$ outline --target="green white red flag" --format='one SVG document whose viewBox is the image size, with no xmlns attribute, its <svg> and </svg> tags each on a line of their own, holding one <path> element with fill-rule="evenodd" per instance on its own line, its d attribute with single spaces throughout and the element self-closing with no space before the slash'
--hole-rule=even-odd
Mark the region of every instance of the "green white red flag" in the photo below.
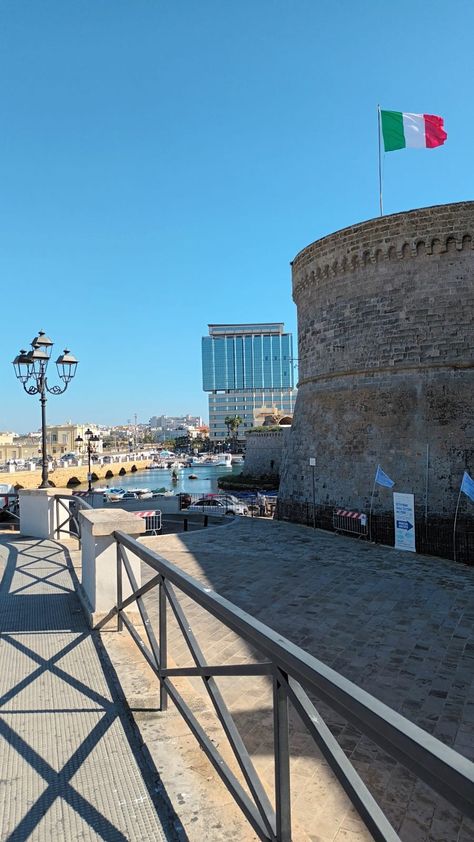
<svg viewBox="0 0 474 842">
<path fill-rule="evenodd" d="M 442 145 L 448 137 L 444 127 L 444 121 L 442 117 L 436 115 L 409 113 L 381 110 L 380 115 L 384 148 L 386 152 L 406 148 L 432 148 Z"/>
</svg>

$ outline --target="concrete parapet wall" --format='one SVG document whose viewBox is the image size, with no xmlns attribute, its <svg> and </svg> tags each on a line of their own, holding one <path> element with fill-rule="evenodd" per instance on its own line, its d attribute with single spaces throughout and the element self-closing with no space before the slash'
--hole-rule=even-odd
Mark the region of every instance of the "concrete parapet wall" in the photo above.
<svg viewBox="0 0 474 842">
<path fill-rule="evenodd" d="M 83 483 L 87 483 L 88 466 L 82 466 L 57 468 L 49 472 L 49 478 L 57 488 L 63 488 L 67 487 L 69 480 L 75 477 Z M 123 468 L 127 474 L 131 472 L 133 465 L 139 470 L 144 470 L 151 460 L 140 460 L 114 463 L 102 465 L 93 465 L 91 469 L 94 474 L 100 479 L 105 479 L 107 472 L 112 471 L 114 478 L 119 476 L 119 472 Z M 38 487 L 41 482 L 41 469 L 34 471 L 17 472 L 6 475 L 9 483 L 31 489 Z"/>
</svg>

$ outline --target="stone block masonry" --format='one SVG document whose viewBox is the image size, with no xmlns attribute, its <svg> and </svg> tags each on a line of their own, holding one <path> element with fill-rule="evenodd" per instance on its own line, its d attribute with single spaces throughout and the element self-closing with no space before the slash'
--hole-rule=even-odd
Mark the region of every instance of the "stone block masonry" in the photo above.
<svg viewBox="0 0 474 842">
<path fill-rule="evenodd" d="M 280 430 L 247 432 L 246 437 L 245 473 L 252 476 L 259 476 L 279 473 L 285 437 L 288 435 L 288 430 L 281 428 Z"/>
<path fill-rule="evenodd" d="M 416 506 L 425 506 L 427 445 L 428 449 L 428 511 L 452 517 L 463 470 L 474 471 L 474 201 L 421 209 L 375 219 L 329 235 L 302 250 L 293 261 L 293 295 L 298 311 L 298 348 L 300 382 L 293 423 L 284 452 L 280 493 L 283 499 L 310 500 L 312 495 L 309 456 L 317 455 L 317 503 L 367 509 L 377 462 L 395 481 L 395 490 L 415 493 Z M 382 489 L 376 499 L 376 511 L 391 509 L 391 494 Z"/>
</svg>

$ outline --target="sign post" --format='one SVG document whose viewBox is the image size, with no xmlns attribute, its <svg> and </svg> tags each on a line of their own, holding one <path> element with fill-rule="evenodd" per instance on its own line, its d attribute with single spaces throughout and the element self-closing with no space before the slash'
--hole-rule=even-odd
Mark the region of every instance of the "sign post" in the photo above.
<svg viewBox="0 0 474 842">
<path fill-rule="evenodd" d="M 313 528 L 316 528 L 315 509 L 315 475 L 316 457 L 310 457 L 309 464 L 312 469 L 312 487 L 313 509 L 313 514 L 312 518 L 313 522 Z"/>
<path fill-rule="evenodd" d="M 405 550 L 413 552 L 416 552 L 415 531 L 414 494 L 403 493 L 393 492 L 395 536 L 395 549 Z"/>
</svg>

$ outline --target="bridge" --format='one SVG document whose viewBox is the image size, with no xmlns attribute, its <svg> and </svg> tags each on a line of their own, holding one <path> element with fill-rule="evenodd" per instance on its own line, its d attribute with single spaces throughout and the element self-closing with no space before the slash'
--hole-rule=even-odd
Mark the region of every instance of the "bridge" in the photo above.
<svg viewBox="0 0 474 842">
<path fill-rule="evenodd" d="M 112 462 L 102 463 L 96 463 L 92 465 L 93 480 L 106 479 L 145 469 L 150 462 L 150 458 L 130 458 L 122 453 L 111 457 Z M 69 484 L 76 485 L 80 483 L 87 483 L 88 475 L 88 465 L 82 465 L 54 467 L 49 472 L 49 479 L 54 487 L 62 488 L 69 487 Z M 22 470 L 0 474 L 3 483 L 9 483 L 16 487 L 31 489 L 37 488 L 40 482 L 41 466 L 35 470 L 30 471 Z"/>
<path fill-rule="evenodd" d="M 2 650 L 10 668 L 3 670 L 2 718 L 11 778 L 7 801 L 16 807 L 3 813 L 2 839 L 38 838 L 68 820 L 75 838 L 157 838 L 220 839 L 337 840 L 470 840 L 473 832 L 473 612 L 474 570 L 437 559 L 411 555 L 283 522 L 245 519 L 199 533 L 142 539 L 133 513 L 82 511 L 82 551 L 66 537 L 64 520 L 51 492 L 25 494 L 24 513 L 30 517 L 34 501 L 47 499 L 48 527 L 57 536 L 2 537 Z M 109 742 L 113 723 L 127 721 L 122 693 L 133 711 L 132 729 L 122 742 Z M 40 776 L 33 804 L 24 803 L 22 781 Z M 136 784 L 128 801 L 116 780 L 131 774 Z M 93 543 L 99 578 L 92 580 L 88 554 Z M 96 626 L 124 629 L 118 633 L 89 631 L 85 616 Z M 73 719 L 85 730 L 72 736 L 63 723 Z M 96 647 L 102 667 L 86 669 Z M 91 738 L 91 717 L 102 721 Z M 22 743 L 14 722 L 22 716 Z M 48 727 L 37 728 L 40 717 L 49 717 Z M 147 764 L 136 747 L 145 744 Z M 114 571 L 114 582 L 107 592 L 109 572 Z M 198 750 L 188 727 L 201 742 Z"/>
</svg>

